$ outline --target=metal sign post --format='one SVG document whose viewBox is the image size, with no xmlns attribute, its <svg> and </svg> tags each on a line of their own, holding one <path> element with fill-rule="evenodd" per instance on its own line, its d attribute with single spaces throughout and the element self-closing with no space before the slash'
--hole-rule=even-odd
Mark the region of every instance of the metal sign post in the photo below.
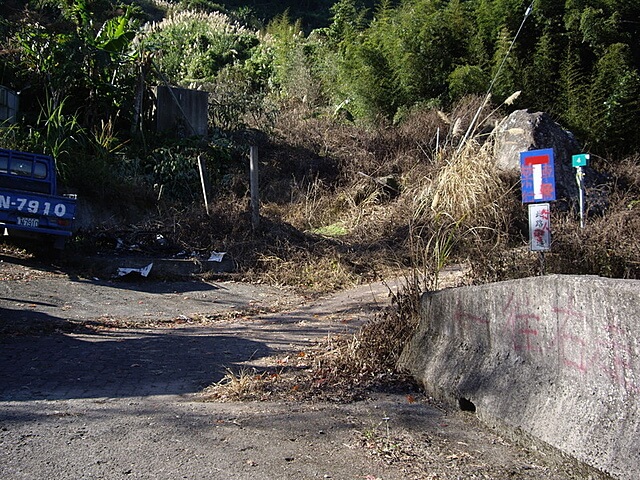
<svg viewBox="0 0 640 480">
<path fill-rule="evenodd" d="M 572 164 L 576 169 L 576 181 L 578 185 L 579 191 L 580 224 L 581 228 L 584 228 L 584 176 L 583 167 L 587 165 L 590 155 L 588 154 L 581 154 L 577 155 L 572 155 Z"/>
</svg>

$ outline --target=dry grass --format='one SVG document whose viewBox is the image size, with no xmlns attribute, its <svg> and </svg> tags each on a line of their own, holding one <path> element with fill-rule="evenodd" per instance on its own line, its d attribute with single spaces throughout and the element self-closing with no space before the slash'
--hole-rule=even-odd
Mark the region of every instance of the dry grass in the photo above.
<svg viewBox="0 0 640 480">
<path fill-rule="evenodd" d="M 511 180 L 502 179 L 496 172 L 487 148 L 471 142 L 458 156 L 431 162 L 424 160 L 421 173 L 433 173 L 432 178 L 413 176 L 414 185 L 405 185 L 400 195 L 392 199 L 377 198 L 354 209 L 354 203 L 340 203 L 338 196 L 329 194 L 329 186 L 321 182 L 310 186 L 311 198 L 307 198 L 301 188 L 295 198 L 295 208 L 288 211 L 292 223 L 296 223 L 295 209 L 318 214 L 307 220 L 307 226 L 339 220 L 349 227 L 349 233 L 336 241 L 315 237 L 310 249 L 298 249 L 288 256 L 263 256 L 257 261 L 270 282 L 294 279 L 318 290 L 342 288 L 363 278 L 355 266 L 356 246 L 371 254 L 376 262 L 411 266 L 404 290 L 394 300 L 393 306 L 367 324 L 354 336 L 328 338 L 314 347 L 285 358 L 276 359 L 267 367 L 229 372 L 223 381 L 206 389 L 205 398 L 218 400 L 320 399 L 342 402 L 360 398 L 373 388 L 401 384 L 407 380 L 396 368 L 398 356 L 417 323 L 420 292 L 438 288 L 440 271 L 456 258 L 467 258 L 476 282 L 486 282 L 541 274 L 538 256 L 530 252 L 514 219 L 525 214 Z M 589 217 L 585 230 L 579 230 L 576 214 L 554 212 L 554 251 L 546 255 L 546 273 L 591 273 L 637 279 L 640 262 L 640 245 L 633 234 L 640 226 L 637 174 L 640 170 L 636 158 L 621 163 L 615 175 L 619 185 L 625 184 L 624 194 L 613 193 L 607 214 Z M 339 190 L 343 195 L 354 185 L 344 185 Z M 281 251 L 290 252 L 298 247 L 290 244 Z"/>
<path fill-rule="evenodd" d="M 635 234 L 640 228 L 640 203 L 637 196 L 625 195 L 612 199 L 607 215 L 588 218 L 584 230 L 580 228 L 579 221 L 575 215 L 567 214 L 558 217 L 554 229 L 554 251 L 559 252 L 549 256 L 548 266 L 554 273 L 581 274 L 586 273 L 615 278 L 637 279 L 640 275 L 640 244 Z"/>
<path fill-rule="evenodd" d="M 438 273 L 449 263 L 470 263 L 478 281 L 491 281 L 538 273 L 535 256 L 526 252 L 526 211 L 521 207 L 518 191 L 519 178 L 507 178 L 497 171 L 493 160 L 490 134 L 478 134 L 460 148 L 460 140 L 484 99 L 473 97 L 460 102 L 452 111 L 414 110 L 397 126 L 384 125 L 369 130 L 310 112 L 298 105 L 281 111 L 269 135 L 260 139 L 262 227 L 253 232 L 248 211 L 247 188 L 244 171 L 233 174 L 234 181 L 217 192 L 208 218 L 200 205 L 178 209 L 165 209 L 162 221 L 142 223 L 131 230 L 162 234 L 178 251 L 226 251 L 235 261 L 243 279 L 296 286 L 310 294 L 328 292 L 415 268 L 421 272 L 426 288 L 438 288 Z M 554 213 L 554 241 L 558 251 L 548 254 L 547 273 L 592 273 L 633 278 L 637 277 L 638 249 L 635 232 L 640 185 L 640 159 L 636 156 L 620 162 L 599 163 L 598 168 L 609 171 L 615 180 L 610 196 L 610 205 L 601 217 L 592 214 L 584 231 L 577 229 L 575 215 Z M 489 124 L 496 109 L 487 105 Z"/>
<path fill-rule="evenodd" d="M 509 188 L 502 180 L 497 169 L 488 142 L 482 146 L 474 142 L 468 142 L 459 154 L 454 153 L 451 157 L 443 159 L 432 182 L 415 194 L 416 207 L 415 208 L 416 216 L 415 220 L 421 223 L 431 218 L 447 217 L 450 221 L 472 228 L 485 228 L 502 229 L 509 222 L 508 211 L 504 212 L 504 200 L 510 193 Z"/>
<path fill-rule="evenodd" d="M 228 370 L 221 381 L 206 388 L 202 393 L 203 400 L 226 401 L 283 399 L 308 400 L 325 400 L 341 402 L 352 401 L 361 398 L 374 387 L 414 387 L 413 380 L 397 370 L 396 365 L 403 347 L 418 324 L 419 301 L 421 290 L 413 280 L 407 279 L 407 283 L 393 298 L 392 305 L 367 323 L 355 335 L 329 336 L 314 346 L 282 358 L 272 358 L 267 368 L 245 367 L 235 371 Z"/>
<path fill-rule="evenodd" d="M 204 389 L 202 393 L 203 398 L 207 399 L 223 401 L 232 401 L 260 399 L 266 390 L 266 384 L 273 383 L 277 380 L 277 374 L 270 375 L 265 372 L 259 372 L 254 368 L 243 368 L 236 372 L 230 369 L 227 370 L 223 378 L 219 382 Z"/>
<path fill-rule="evenodd" d="M 320 256 L 315 252 L 300 250 L 284 259 L 274 255 L 262 255 L 258 258 L 257 271 L 264 272 L 260 275 L 268 282 L 272 284 L 293 284 L 303 289 L 308 293 L 323 293 L 352 287 L 360 283 L 360 278 L 340 255 L 336 253 L 330 256 Z"/>
<path fill-rule="evenodd" d="M 491 137 L 474 138 L 457 151 L 461 136 L 478 108 L 478 99 L 472 99 L 447 114 L 431 111 L 413 111 L 400 126 L 369 130 L 292 110 L 281 113 L 270 140 L 261 145 L 262 218 L 260 230 L 252 230 L 246 194 L 234 188 L 219 192 L 211 207 L 212 215 L 207 218 L 201 206 L 166 211 L 165 221 L 145 223 L 143 230 L 150 235 L 161 233 L 173 245 L 185 251 L 226 251 L 236 261 L 241 279 L 298 287 L 305 295 L 321 294 L 408 271 L 407 290 L 396 298 L 393 307 L 351 337 L 333 337 L 288 359 L 273 359 L 272 365 L 227 372 L 223 380 L 207 389 L 206 397 L 220 400 L 278 398 L 332 398 L 342 401 L 360 396 L 368 387 L 405 380 L 394 368 L 402 347 L 415 326 L 420 291 L 440 288 L 439 275 L 450 262 L 470 264 L 474 283 L 487 282 L 541 274 L 538 256 L 527 249 L 526 211 L 519 202 L 518 179 L 504 177 L 496 170 L 491 153 Z M 553 212 L 553 251 L 546 254 L 546 273 L 594 274 L 637 279 L 640 272 L 640 242 L 636 234 L 640 227 L 640 157 L 635 156 L 618 163 L 599 165 L 613 177 L 608 208 L 598 215 L 591 213 L 583 231 L 574 212 Z"/>
</svg>

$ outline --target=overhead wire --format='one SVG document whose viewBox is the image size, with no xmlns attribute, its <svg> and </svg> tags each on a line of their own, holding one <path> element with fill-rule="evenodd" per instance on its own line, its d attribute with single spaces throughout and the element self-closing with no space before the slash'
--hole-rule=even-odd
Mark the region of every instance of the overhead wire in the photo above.
<svg viewBox="0 0 640 480">
<path fill-rule="evenodd" d="M 493 77 L 486 94 L 485 99 L 474 116 L 466 132 L 457 149 L 456 154 L 459 154 L 469 137 L 474 128 L 477 121 L 482 111 L 487 104 L 490 98 L 492 90 L 507 59 L 527 19 L 531 14 L 535 0 L 533 0 L 525 12 L 523 19 L 496 72 Z"/>
</svg>

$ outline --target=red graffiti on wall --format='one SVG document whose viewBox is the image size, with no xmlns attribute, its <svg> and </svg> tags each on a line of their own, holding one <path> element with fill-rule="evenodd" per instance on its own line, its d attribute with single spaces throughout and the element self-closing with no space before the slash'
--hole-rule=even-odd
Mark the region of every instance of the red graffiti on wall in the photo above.
<svg viewBox="0 0 640 480">
<path fill-rule="evenodd" d="M 540 321 L 540 316 L 534 313 L 530 313 L 528 309 L 528 301 L 525 309 L 523 307 L 522 302 L 516 301 L 513 292 L 508 299 L 502 311 L 506 318 L 504 333 L 511 337 L 511 343 L 514 350 L 519 352 L 523 351 L 530 352 L 534 351 L 538 352 L 543 351 L 537 338 L 539 333 L 538 325 Z"/>
<path fill-rule="evenodd" d="M 560 361 L 566 366 L 583 373 L 586 373 L 590 371 L 594 362 L 594 352 L 589 349 L 588 343 L 582 337 L 575 335 L 573 325 L 578 322 L 584 324 L 586 319 L 584 314 L 574 309 L 573 304 L 573 299 L 571 298 L 564 307 L 554 307 L 550 310 L 558 319 L 558 331 L 553 346 L 557 347 L 559 354 Z"/>
<path fill-rule="evenodd" d="M 542 350 L 541 346 L 537 345 L 538 329 L 532 327 L 532 321 L 539 322 L 540 320 L 539 315 L 525 314 L 519 314 L 514 316 L 514 323 L 515 327 L 513 331 L 513 342 L 514 350 L 519 351 L 523 350 L 529 352 L 536 351 L 540 352 Z"/>
<path fill-rule="evenodd" d="M 614 323 L 608 323 L 592 332 L 588 330 L 590 323 L 584 314 L 575 305 L 574 298 L 568 297 L 564 304 L 551 308 L 549 313 L 558 319 L 556 331 L 545 331 L 542 320 L 546 314 L 535 301 L 526 296 L 518 298 L 511 292 L 501 310 L 505 320 L 502 326 L 496 325 L 498 334 L 508 336 L 508 343 L 515 352 L 534 356 L 555 350 L 561 365 L 580 374 L 589 374 L 600 373 L 627 392 L 640 393 L 640 386 L 637 381 L 634 363 L 634 349 L 630 346 L 628 333 Z M 478 314 L 464 311 L 459 302 L 454 315 L 459 328 L 466 329 L 478 324 L 489 325 L 489 319 Z"/>
<path fill-rule="evenodd" d="M 608 356 L 603 356 L 598 366 L 613 382 L 622 386 L 626 389 L 638 392 L 640 389 L 635 383 L 635 379 L 633 379 L 633 365 L 631 361 L 633 353 L 625 339 L 629 338 L 628 333 L 618 326 L 610 324 L 605 327 L 605 338 L 598 340 L 598 345 L 602 347 L 600 350 L 609 354 Z"/>
<path fill-rule="evenodd" d="M 463 311 L 461 307 L 460 302 L 458 302 L 456 309 L 454 313 L 454 321 L 459 327 L 464 328 L 469 324 L 484 325 L 489 325 L 489 319 L 467 312 Z"/>
</svg>

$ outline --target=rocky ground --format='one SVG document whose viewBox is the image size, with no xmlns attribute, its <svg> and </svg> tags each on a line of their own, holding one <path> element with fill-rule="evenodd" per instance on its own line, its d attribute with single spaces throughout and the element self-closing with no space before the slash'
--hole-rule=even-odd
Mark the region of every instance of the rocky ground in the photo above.
<svg viewBox="0 0 640 480">
<path fill-rule="evenodd" d="M 530 446 L 515 444 L 481 425 L 472 413 L 445 410 L 409 384 L 368 391 L 359 401 L 345 402 L 344 397 L 316 399 L 276 398 L 250 402 L 214 401 L 203 393 L 206 387 L 223 381 L 230 372 L 254 372 L 266 365 L 280 366 L 282 372 L 309 349 L 320 347 L 332 336 L 350 335 L 389 301 L 389 292 L 396 284 L 373 284 L 312 302 L 287 289 L 219 280 L 206 282 L 199 279 L 168 281 L 87 278 L 65 268 L 1 254 L 0 258 L 0 477 L 7 479 L 57 478 L 222 479 L 452 479 L 465 478 L 573 479 L 571 463 L 546 455 Z"/>
</svg>

